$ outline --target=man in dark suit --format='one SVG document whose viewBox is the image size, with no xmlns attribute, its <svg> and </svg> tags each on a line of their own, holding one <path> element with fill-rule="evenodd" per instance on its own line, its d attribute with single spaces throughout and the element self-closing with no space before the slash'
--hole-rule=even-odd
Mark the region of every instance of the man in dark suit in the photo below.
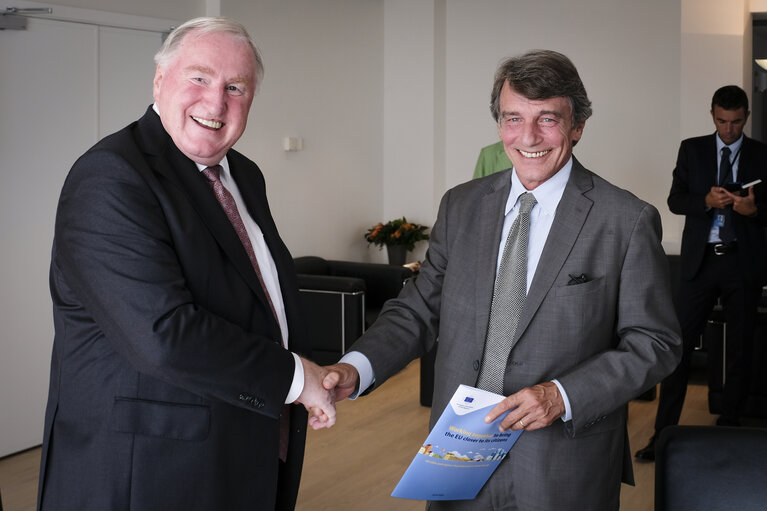
<svg viewBox="0 0 767 511">
<path fill-rule="evenodd" d="M 321 385 L 323 370 L 299 355 L 308 353 L 309 346 L 299 313 L 298 295 L 291 256 L 279 236 L 267 204 L 264 179 L 257 165 L 231 148 L 244 131 L 250 106 L 263 73 L 261 59 L 243 25 L 223 18 L 197 18 L 172 31 L 155 58 L 154 103 L 140 120 L 99 142 L 75 163 L 64 184 L 57 213 L 50 278 L 54 310 L 55 335 L 42 455 L 38 508 L 46 510 L 195 510 L 294 509 L 304 450 L 308 408 L 312 413 L 312 427 L 332 426 L 336 418 L 331 396 Z"/>
<path fill-rule="evenodd" d="M 758 304 L 761 294 L 766 255 L 763 229 L 766 223 L 767 146 L 742 134 L 749 115 L 747 94 L 741 88 L 732 85 L 719 88 L 712 97 L 711 113 L 716 129 L 714 134 L 684 140 L 680 146 L 668 202 L 671 212 L 685 216 L 681 250 L 681 279 L 677 303 L 678 315 L 683 334 L 684 354 L 678 368 L 662 382 L 655 425 L 655 432 L 648 445 L 636 453 L 637 459 L 655 460 L 655 440 L 664 427 L 678 423 L 686 393 L 692 352 L 718 299 L 722 302 L 726 325 L 726 361 L 723 408 L 717 424 L 730 426 L 739 425 L 739 416 L 747 392 L 748 372 L 746 363 L 753 338 Z M 734 191 L 760 178 L 763 183 L 749 187 L 746 192 Z"/>
<path fill-rule="evenodd" d="M 656 209 L 584 168 L 572 155 L 572 147 L 581 137 L 592 108 L 574 65 L 564 55 L 549 51 L 535 51 L 503 62 L 496 73 L 491 109 L 513 169 L 459 185 L 446 193 L 430 236 L 430 246 L 419 274 L 396 299 L 389 301 L 376 322 L 324 380 L 327 389 L 338 383 L 337 397 L 377 387 L 411 361 L 438 344 L 431 422 L 432 426 L 460 383 L 489 389 L 496 384 L 506 398 L 487 416 L 490 420 L 511 409 L 501 424 L 502 429 L 526 430 L 474 501 L 431 502 L 428 509 L 537 510 L 577 509 L 602 510 L 618 509 L 621 481 L 633 482 L 627 432 L 627 402 L 673 371 L 682 345 L 672 307 L 667 261 L 661 246 L 661 222 Z M 527 255 L 526 262 L 508 264 L 504 246 L 527 207 L 534 197 L 529 214 L 529 243 L 511 241 Z M 502 304 L 506 277 L 520 281 L 521 311 Z M 506 342 L 506 355 L 496 356 L 487 348 Z M 506 317 L 517 323 L 509 328 Z"/>
</svg>

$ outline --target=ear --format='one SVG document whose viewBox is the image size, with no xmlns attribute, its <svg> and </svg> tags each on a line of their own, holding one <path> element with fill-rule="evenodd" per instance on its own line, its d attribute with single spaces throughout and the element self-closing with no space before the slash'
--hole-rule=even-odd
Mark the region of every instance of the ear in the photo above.
<svg viewBox="0 0 767 511">
<path fill-rule="evenodd" d="M 157 101 L 160 89 L 163 76 L 163 71 L 160 66 L 157 66 L 155 75 L 153 81 L 153 98 Z"/>
<path fill-rule="evenodd" d="M 581 139 L 585 125 L 585 121 L 584 121 L 580 123 L 576 125 L 575 125 L 571 133 L 571 139 L 573 143 L 573 145 L 579 141 Z"/>
</svg>

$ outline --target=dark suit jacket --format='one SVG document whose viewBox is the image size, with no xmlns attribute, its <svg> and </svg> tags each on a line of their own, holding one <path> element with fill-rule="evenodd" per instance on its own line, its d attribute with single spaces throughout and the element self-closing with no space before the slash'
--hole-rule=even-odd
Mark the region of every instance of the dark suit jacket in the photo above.
<svg viewBox="0 0 767 511">
<path fill-rule="evenodd" d="M 291 508 L 296 497 L 304 449 L 306 414 L 302 407 L 293 406 L 290 450 L 283 491 L 277 492 L 279 416 L 294 373 L 294 357 L 281 347 L 279 328 L 242 245 L 203 175 L 175 146 L 151 107 L 140 120 L 101 141 L 76 162 L 64 184 L 57 213 L 50 276 L 55 328 L 49 399 L 46 412 L 40 487 L 41 508 L 54 510 L 230 510 Z M 226 156 L 250 213 L 262 230 L 278 270 L 289 326 L 291 351 L 304 352 L 308 347 L 297 315 L 298 301 L 292 258 L 280 238 L 267 205 L 263 175 L 255 164 L 232 149 Z"/>
<path fill-rule="evenodd" d="M 682 346 L 672 305 L 666 257 L 662 249 L 660 216 L 655 208 L 589 172 L 574 160 L 572 172 L 563 194 L 527 296 L 504 377 L 504 392 L 507 396 L 527 386 L 557 378 L 565 388 L 572 406 L 573 420 L 567 423 L 557 419 L 550 427 L 523 433 L 500 468 L 507 475 L 519 510 L 583 509 L 617 509 L 621 479 L 633 481 L 626 425 L 628 402 L 671 372 L 679 360 Z M 434 424 L 459 384 L 476 385 L 483 355 L 506 201 L 511 187 L 510 170 L 457 186 L 443 197 L 425 261 L 417 278 L 395 299 L 388 302 L 377 322 L 351 347 L 370 359 L 378 386 L 411 360 L 426 353 L 438 338 L 432 420 Z M 586 283 L 569 286 L 570 275 L 587 275 Z"/>
<path fill-rule="evenodd" d="M 682 277 L 688 280 L 694 278 L 700 268 L 713 221 L 714 210 L 706 210 L 705 197 L 717 182 L 717 159 L 715 134 L 683 140 L 680 147 L 668 201 L 669 209 L 675 214 L 686 215 L 682 239 L 681 256 Z M 762 183 L 754 188 L 758 210 L 756 217 L 748 217 L 735 213 L 732 217 L 739 248 L 738 255 L 739 263 L 745 274 L 753 276 L 754 281 L 764 281 L 765 256 L 764 227 L 767 221 L 767 146 L 745 136 L 741 146 L 738 167 L 738 182 L 745 183 L 762 178 Z"/>
</svg>

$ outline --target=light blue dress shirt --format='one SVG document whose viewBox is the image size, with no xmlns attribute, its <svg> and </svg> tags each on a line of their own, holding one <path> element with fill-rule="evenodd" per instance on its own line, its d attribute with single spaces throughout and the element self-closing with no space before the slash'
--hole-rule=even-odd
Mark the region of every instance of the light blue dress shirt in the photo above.
<svg viewBox="0 0 767 511">
<path fill-rule="evenodd" d="M 717 184 L 721 178 L 719 175 L 719 171 L 722 157 L 722 149 L 725 147 L 729 147 L 731 152 L 730 154 L 730 158 L 732 169 L 733 181 L 737 182 L 741 148 L 744 137 L 743 135 L 736 141 L 728 146 L 723 142 L 717 133 L 715 137 L 717 152 Z M 709 234 L 708 243 L 720 243 L 721 239 L 719 235 L 719 227 L 716 222 L 712 222 L 712 226 Z"/>
</svg>

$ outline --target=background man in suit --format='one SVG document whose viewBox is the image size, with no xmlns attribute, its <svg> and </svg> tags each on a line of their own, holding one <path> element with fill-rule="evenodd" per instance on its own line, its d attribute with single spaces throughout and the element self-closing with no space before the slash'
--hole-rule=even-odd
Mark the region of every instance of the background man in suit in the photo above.
<svg viewBox="0 0 767 511">
<path fill-rule="evenodd" d="M 130 510 L 293 509 L 296 498 L 305 442 L 306 411 L 293 402 L 312 410 L 314 427 L 332 426 L 336 413 L 330 395 L 322 386 L 322 369 L 296 354 L 310 350 L 298 313 L 298 295 L 291 256 L 278 235 L 267 204 L 264 179 L 257 165 L 231 148 L 245 130 L 248 112 L 263 71 L 260 57 L 244 27 L 224 18 L 199 18 L 186 23 L 171 33 L 155 58 L 154 103 L 138 121 L 99 142 L 75 163 L 63 187 L 57 212 L 50 278 L 55 327 L 49 399 L 46 414 L 39 492 L 39 508 L 61 510 Z"/>
<path fill-rule="evenodd" d="M 668 202 L 671 212 L 685 216 L 681 253 L 681 281 L 677 304 L 679 321 L 683 332 L 684 353 L 678 368 L 662 382 L 654 434 L 647 446 L 636 453 L 637 458 L 651 460 L 655 459 L 655 442 L 660 431 L 666 426 L 678 423 L 686 393 L 691 355 L 717 300 L 721 298 L 727 327 L 726 335 L 727 343 L 723 412 L 716 422 L 720 425 L 738 425 L 743 402 L 747 394 L 748 374 L 746 363 L 753 338 L 758 304 L 761 294 L 766 257 L 763 228 L 767 220 L 764 188 L 767 181 L 767 146 L 742 134 L 749 115 L 747 94 L 741 88 L 732 85 L 719 88 L 712 97 L 711 113 L 716 129 L 714 134 L 684 140 L 680 146 Z M 733 183 L 747 184 L 759 178 L 764 183 L 749 188 L 747 194 L 731 193 L 724 187 Z"/>
<path fill-rule="evenodd" d="M 501 428 L 526 431 L 474 501 L 430 502 L 430 509 L 517 509 L 521 510 L 618 509 L 621 480 L 633 482 L 626 426 L 627 402 L 671 372 L 678 360 L 681 342 L 672 308 L 667 263 L 661 244 L 661 228 L 658 210 L 586 170 L 572 155 L 573 144 L 581 138 L 585 123 L 591 113 L 590 102 L 575 67 L 566 56 L 550 51 L 535 51 L 503 62 L 497 71 L 492 92 L 491 109 L 513 169 L 460 185 L 444 195 L 421 272 L 397 298 L 388 302 L 378 320 L 325 379 L 326 389 L 337 383 L 337 398 L 376 387 L 411 361 L 427 352 L 438 340 L 432 426 L 459 384 L 483 386 L 482 368 L 498 361 L 504 400 L 487 417 L 491 419 L 510 409 Z M 516 327 L 506 338 L 515 342 L 508 356 L 497 361 L 486 352 L 495 313 L 494 286 L 507 235 L 527 191 L 538 201 L 531 211 L 526 267 L 521 269 L 527 293 Z"/>
</svg>

